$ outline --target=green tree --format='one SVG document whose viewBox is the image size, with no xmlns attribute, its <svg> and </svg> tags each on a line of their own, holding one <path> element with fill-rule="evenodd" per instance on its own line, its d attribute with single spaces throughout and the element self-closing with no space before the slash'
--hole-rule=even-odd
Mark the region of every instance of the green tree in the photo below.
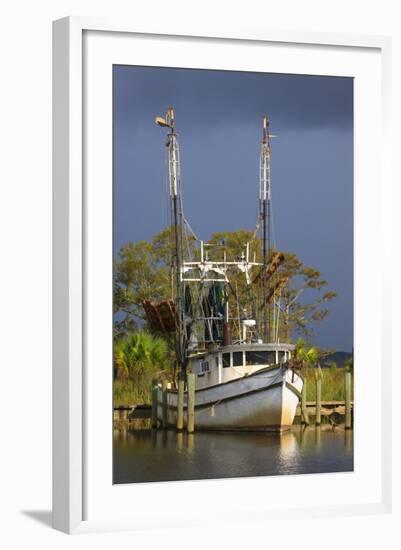
<svg viewBox="0 0 401 550">
<path fill-rule="evenodd" d="M 296 343 L 294 352 L 293 353 L 291 361 L 292 363 L 292 367 L 299 369 L 304 369 L 310 367 L 316 366 L 318 361 L 319 355 L 318 349 L 316 347 L 310 346 L 307 343 L 303 338 L 299 338 Z"/>
<path fill-rule="evenodd" d="M 326 317 L 329 312 L 326 304 L 336 297 L 336 292 L 325 290 L 328 284 L 321 276 L 319 271 L 302 263 L 301 261 L 295 254 L 286 252 L 284 261 L 280 269 L 280 275 L 289 278 L 281 293 L 283 317 L 281 332 L 283 339 L 289 340 L 292 333 L 307 337 L 310 337 L 314 335 L 313 324 L 321 321 Z"/>
<path fill-rule="evenodd" d="M 158 301 L 173 298 L 173 281 L 171 277 L 171 264 L 173 252 L 173 229 L 169 227 L 154 236 L 151 242 L 143 241 L 136 243 L 129 243 L 121 248 L 115 260 L 114 269 L 114 293 L 115 337 L 121 337 L 139 326 L 147 326 L 142 304 L 144 300 Z M 296 255 L 291 253 L 284 253 L 284 260 L 277 271 L 268 281 L 268 289 L 273 288 L 280 279 L 285 280 L 285 286 L 275 295 L 276 315 L 278 321 L 278 334 L 281 341 L 289 341 L 294 334 L 309 337 L 313 334 L 313 325 L 323 320 L 328 313 L 327 303 L 337 296 L 335 292 L 327 290 L 327 282 L 321 276 L 319 271 L 302 263 Z M 239 325 L 235 319 L 246 313 L 248 317 L 259 320 L 261 316 L 260 306 L 262 293 L 261 286 L 260 268 L 254 268 L 252 284 L 248 286 L 244 275 L 233 269 L 228 272 L 232 287 L 228 295 L 230 310 L 234 318 L 233 325 Z M 216 232 L 212 234 L 209 244 L 215 244 L 204 249 L 210 259 L 222 259 L 225 255 L 228 261 L 242 258 L 248 242 L 250 259 L 261 263 L 261 244 L 251 231 L 242 229 L 237 231 Z M 184 257 L 199 259 L 199 247 L 196 248 L 193 236 L 183 238 Z M 232 331 L 235 335 L 240 332 L 240 326 L 234 326 Z"/>
<path fill-rule="evenodd" d="M 145 318 L 143 307 L 143 300 L 159 300 L 168 298 L 170 294 L 169 289 L 168 267 L 160 261 L 152 244 L 145 241 L 141 241 L 137 243 L 129 243 L 121 248 L 114 263 L 114 312 L 115 316 L 114 331 L 116 337 L 122 337 L 138 326 L 138 322 L 141 326 Z"/>
</svg>

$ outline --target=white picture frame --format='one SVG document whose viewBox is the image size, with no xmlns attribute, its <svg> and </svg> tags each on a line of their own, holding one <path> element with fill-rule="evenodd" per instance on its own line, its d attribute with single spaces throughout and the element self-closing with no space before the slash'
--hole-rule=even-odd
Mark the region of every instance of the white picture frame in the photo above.
<svg viewBox="0 0 401 550">
<path fill-rule="evenodd" d="M 84 160 L 89 151 L 83 135 L 86 108 L 84 86 L 88 74 L 84 71 L 83 60 L 88 54 L 84 38 L 85 32 L 108 37 L 108 51 L 114 41 L 129 37 L 141 37 L 151 41 L 168 38 L 208 45 L 208 50 L 219 47 L 238 48 L 246 44 L 280 45 L 312 51 L 316 47 L 334 48 L 346 55 L 364 50 L 374 52 L 380 64 L 379 78 L 381 109 L 377 121 L 380 131 L 376 139 L 380 144 L 380 169 L 377 173 L 381 197 L 379 238 L 388 231 L 385 213 L 391 202 L 391 178 L 389 133 L 390 105 L 390 65 L 391 43 L 389 38 L 261 29 L 165 28 L 164 23 L 155 21 L 154 29 L 121 21 L 109 21 L 79 17 L 69 17 L 54 22 L 53 45 L 53 351 L 53 524 L 56 529 L 69 533 L 114 529 L 135 529 L 151 526 L 150 513 L 135 517 L 107 516 L 106 508 L 100 508 L 96 517 L 88 517 L 88 495 L 95 485 L 103 485 L 99 473 L 85 457 L 91 445 L 96 447 L 96 440 L 87 439 L 93 428 L 88 402 L 87 347 L 91 336 L 87 331 L 88 301 L 88 281 L 85 271 L 88 266 L 91 240 L 88 236 L 88 202 L 92 195 L 85 190 L 84 180 L 87 176 Z M 381 324 L 371 328 L 380 330 L 377 352 L 381 367 L 379 408 L 380 444 L 375 468 L 380 479 L 380 498 L 355 502 L 351 499 L 331 505 L 308 502 L 306 506 L 287 507 L 282 504 L 270 510 L 271 517 L 301 518 L 307 513 L 337 515 L 390 512 L 391 506 L 391 432 L 383 427 L 391 422 L 391 357 L 389 321 L 390 296 L 384 289 L 388 282 L 383 271 L 376 283 L 383 292 L 372 306 L 382 313 Z M 174 488 L 181 499 L 190 498 L 191 491 L 198 491 L 200 500 L 208 493 L 221 489 L 221 482 L 183 482 Z M 156 498 L 165 499 L 167 483 L 136 486 L 125 486 L 119 494 L 124 501 L 134 492 L 143 495 L 148 491 Z M 256 492 L 255 480 L 235 480 L 233 485 L 223 481 L 228 497 L 238 490 Z M 190 505 L 187 512 L 176 524 L 202 521 Z M 254 518 L 264 521 L 263 508 L 256 502 Z M 156 47 L 148 52 L 154 59 L 161 58 L 161 53 Z M 175 66 L 189 66 L 177 58 L 172 61 Z M 107 493 L 98 492 L 95 498 L 108 500 Z M 252 513 L 246 509 L 242 515 L 244 522 Z M 94 407 L 95 397 L 91 394 L 90 407 Z M 234 62 L 226 61 L 231 68 L 237 67 Z M 228 519 L 227 509 L 221 518 Z M 277 478 L 273 484 L 285 483 Z M 388 256 L 390 245 L 384 245 Z M 105 51 L 99 42 L 99 52 Z M 372 260 L 367 251 L 366 261 Z M 172 525 L 170 516 L 165 523 Z M 356 285 L 360 274 L 356 272 Z M 107 317 L 109 309 L 102 314 Z M 104 388 L 98 393 L 104 395 Z"/>
</svg>

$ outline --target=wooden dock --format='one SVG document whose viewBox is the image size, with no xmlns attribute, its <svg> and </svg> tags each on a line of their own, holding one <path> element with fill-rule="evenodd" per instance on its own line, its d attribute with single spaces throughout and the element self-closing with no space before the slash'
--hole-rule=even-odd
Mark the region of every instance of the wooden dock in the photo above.
<svg viewBox="0 0 401 550">
<path fill-rule="evenodd" d="M 152 408 L 151 405 L 145 404 L 137 404 L 135 405 L 130 405 L 124 406 L 114 407 L 114 423 L 118 423 L 123 422 L 127 423 L 132 420 L 137 420 L 150 419 L 151 417 Z"/>
<path fill-rule="evenodd" d="M 325 417 L 337 424 L 341 417 L 345 417 L 346 411 L 346 405 L 344 400 L 342 401 L 322 401 L 321 404 L 320 413 L 322 417 Z M 316 419 L 316 401 L 307 401 L 306 406 L 307 412 L 309 417 Z M 295 418 L 298 419 L 302 417 L 301 405 L 299 404 L 297 407 Z M 352 400 L 351 403 L 351 412 L 354 405 Z"/>
</svg>

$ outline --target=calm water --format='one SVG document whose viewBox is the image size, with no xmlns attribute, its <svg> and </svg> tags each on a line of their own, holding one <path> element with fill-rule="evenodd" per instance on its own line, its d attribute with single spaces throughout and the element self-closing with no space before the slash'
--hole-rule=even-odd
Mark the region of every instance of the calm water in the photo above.
<svg viewBox="0 0 401 550">
<path fill-rule="evenodd" d="M 345 431 L 340 425 L 335 428 L 328 426 L 306 428 L 299 425 L 283 435 L 268 433 L 232 433 L 196 432 L 195 434 L 177 433 L 173 430 L 154 430 L 114 431 L 114 483 L 123 483 L 239 477 L 353 471 L 353 437 L 352 430 Z"/>
</svg>

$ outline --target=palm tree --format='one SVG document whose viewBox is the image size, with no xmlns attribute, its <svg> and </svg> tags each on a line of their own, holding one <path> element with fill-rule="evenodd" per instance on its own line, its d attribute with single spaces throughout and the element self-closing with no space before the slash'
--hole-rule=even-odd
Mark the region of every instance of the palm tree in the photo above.
<svg viewBox="0 0 401 550">
<path fill-rule="evenodd" d="M 166 342 L 163 338 L 152 335 L 144 331 L 130 332 L 130 334 L 114 343 L 114 368 L 115 378 L 121 381 L 130 382 L 139 398 L 144 399 L 147 397 L 151 383 L 151 379 L 165 369 L 168 363 L 168 347 Z"/>
<path fill-rule="evenodd" d="M 114 379 L 125 381 L 127 381 L 129 376 L 128 362 L 127 362 L 124 349 L 122 345 L 120 345 L 122 341 L 115 343 L 114 352 Z"/>
<path fill-rule="evenodd" d="M 116 366 L 125 370 L 130 376 L 135 375 L 135 371 L 141 370 L 154 371 L 162 369 L 166 361 L 167 353 L 167 343 L 163 338 L 152 335 L 144 331 L 133 332 L 115 343 L 114 350 L 114 358 Z"/>
<path fill-rule="evenodd" d="M 301 338 L 297 340 L 295 348 L 292 359 L 292 367 L 298 369 L 303 369 L 317 364 L 318 358 L 318 350 L 314 347 L 308 347 L 304 339 Z"/>
</svg>

